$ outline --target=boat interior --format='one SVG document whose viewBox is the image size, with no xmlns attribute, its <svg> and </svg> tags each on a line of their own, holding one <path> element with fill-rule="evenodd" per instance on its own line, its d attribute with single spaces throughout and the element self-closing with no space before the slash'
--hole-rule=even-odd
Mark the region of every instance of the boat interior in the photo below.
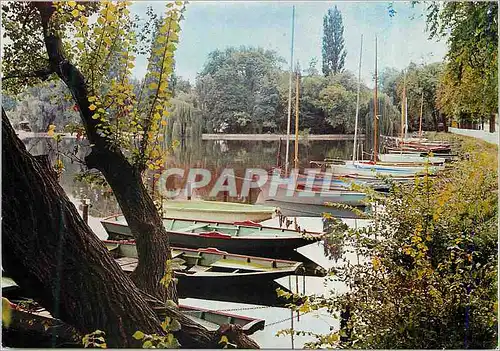
<svg viewBox="0 0 500 351">
<path fill-rule="evenodd" d="M 302 264 L 298 262 L 273 259 L 257 258 L 241 255 L 231 255 L 213 248 L 194 250 L 173 248 L 172 253 L 172 269 L 178 273 L 182 273 L 190 275 L 200 273 L 229 273 L 236 274 L 277 271 L 285 270 L 286 271 L 295 272 Z M 114 255 L 116 261 L 124 271 L 131 272 L 135 269 L 138 263 L 137 252 L 134 244 L 106 242 L 107 249 Z"/>
</svg>

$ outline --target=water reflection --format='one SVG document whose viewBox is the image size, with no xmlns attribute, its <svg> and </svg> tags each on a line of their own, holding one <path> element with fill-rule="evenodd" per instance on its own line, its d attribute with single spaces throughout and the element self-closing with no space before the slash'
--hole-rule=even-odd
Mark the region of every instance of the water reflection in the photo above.
<svg viewBox="0 0 500 351">
<path fill-rule="evenodd" d="M 207 169 L 211 172 L 212 176 L 211 182 L 205 187 L 197 190 L 196 195 L 202 198 L 221 201 L 225 198 L 223 193 L 219 193 L 215 198 L 209 198 L 209 193 L 218 177 L 225 168 L 233 168 L 236 178 L 236 188 L 240 191 L 246 168 L 260 168 L 268 170 L 277 165 L 280 158 L 283 163 L 285 152 L 285 140 L 281 141 L 281 155 L 278 155 L 279 141 L 227 140 L 202 140 L 198 138 L 192 138 L 182 141 L 177 148 L 169 147 L 166 168 L 179 168 L 187 170 L 197 167 Z M 26 147 L 33 155 L 48 154 L 51 162 L 55 163 L 58 152 L 64 164 L 65 169 L 61 176 L 60 182 L 67 194 L 77 199 L 87 198 L 91 201 L 90 216 L 101 217 L 121 212 L 109 187 L 92 184 L 76 180 L 75 176 L 87 169 L 80 161 L 89 153 L 89 144 L 87 140 L 78 140 L 74 138 L 64 138 L 57 144 L 52 138 L 32 138 L 24 140 Z M 301 168 L 308 168 L 310 160 L 322 160 L 326 158 L 351 158 L 353 141 L 306 141 L 299 144 L 299 158 Z M 227 197 L 227 201 L 242 202 L 255 202 L 258 194 L 258 188 L 256 193 L 252 193 L 250 198 L 232 197 Z M 173 187 L 180 188 L 184 186 L 184 180 L 180 179 L 174 180 Z M 290 159 L 293 159 L 293 143 L 290 144 Z"/>
</svg>

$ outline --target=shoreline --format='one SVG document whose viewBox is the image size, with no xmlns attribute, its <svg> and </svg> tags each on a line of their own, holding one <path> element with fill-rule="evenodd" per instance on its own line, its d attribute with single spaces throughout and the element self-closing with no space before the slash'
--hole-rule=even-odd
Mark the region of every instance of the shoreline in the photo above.
<svg viewBox="0 0 500 351">
<path fill-rule="evenodd" d="M 263 141 L 286 140 L 287 136 L 286 134 L 232 134 L 214 133 L 210 134 L 206 133 L 202 133 L 202 140 L 258 140 Z M 341 141 L 346 140 L 354 140 L 354 134 L 312 134 L 305 136 L 299 135 L 299 140 L 337 140 Z M 364 140 L 365 137 L 363 133 L 358 135 L 358 140 Z M 295 141 L 295 135 L 290 135 L 290 140 Z"/>
</svg>

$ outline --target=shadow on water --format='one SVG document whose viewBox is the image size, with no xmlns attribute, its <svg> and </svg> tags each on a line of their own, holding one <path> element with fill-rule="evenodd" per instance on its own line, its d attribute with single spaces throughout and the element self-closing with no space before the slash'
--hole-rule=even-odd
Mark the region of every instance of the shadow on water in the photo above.
<svg viewBox="0 0 500 351">
<path fill-rule="evenodd" d="M 180 284 L 177 286 L 179 298 L 193 298 L 206 299 L 239 303 L 253 304 L 267 306 L 280 307 L 284 307 L 289 301 L 283 298 L 279 298 L 277 295 L 276 290 L 280 285 L 274 281 L 266 283 L 249 286 L 234 286 L 230 285 L 218 286 L 188 286 Z"/>
</svg>

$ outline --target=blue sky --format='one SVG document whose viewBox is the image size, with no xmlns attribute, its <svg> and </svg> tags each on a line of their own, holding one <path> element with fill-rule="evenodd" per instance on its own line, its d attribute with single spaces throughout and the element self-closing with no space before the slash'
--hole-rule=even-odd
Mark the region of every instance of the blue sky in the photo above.
<svg viewBox="0 0 500 351">
<path fill-rule="evenodd" d="M 179 46 L 175 56 L 177 74 L 194 82 L 196 75 L 202 68 L 210 52 L 216 49 L 224 49 L 230 46 L 257 46 L 274 50 L 286 60 L 285 69 L 289 66 L 290 54 L 292 8 L 295 4 L 295 40 L 294 61 L 299 61 L 302 68 L 306 68 L 313 57 L 318 59 L 317 69 L 321 71 L 321 50 L 323 17 L 329 8 L 337 5 L 343 16 L 345 45 L 347 52 L 345 68 L 357 74 L 361 33 L 364 37 L 363 48 L 362 80 L 370 86 L 374 85 L 371 78 L 374 72 L 375 34 L 378 38 L 378 63 L 379 71 L 385 67 L 393 67 L 402 70 L 411 61 L 418 63 L 428 63 L 442 60 L 446 52 L 446 45 L 444 41 L 439 42 L 428 40 L 428 34 L 424 32 L 425 26 L 424 5 L 417 5 L 413 9 L 408 2 L 394 2 L 395 16 L 389 17 L 388 5 L 391 1 L 358 1 L 297 1 L 293 2 L 277 1 L 195 1 L 188 3 L 184 21 L 181 24 L 182 29 Z M 159 13 L 164 12 L 165 2 L 135 2 L 132 8 L 134 13 L 144 16 L 146 7 L 150 5 Z M 146 58 L 139 56 L 134 74 L 139 77 L 144 75 L 146 68 Z"/>
</svg>

